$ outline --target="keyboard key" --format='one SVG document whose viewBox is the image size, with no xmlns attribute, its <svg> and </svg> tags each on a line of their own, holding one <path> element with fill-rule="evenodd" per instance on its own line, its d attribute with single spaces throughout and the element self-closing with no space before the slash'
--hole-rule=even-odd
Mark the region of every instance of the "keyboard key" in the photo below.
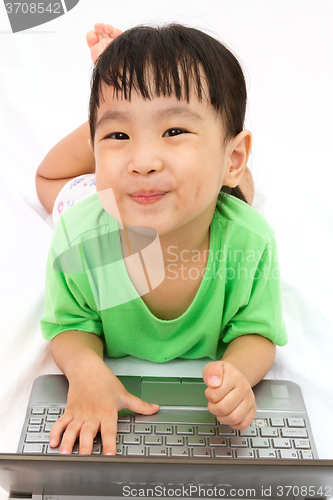
<svg viewBox="0 0 333 500">
<path fill-rule="evenodd" d="M 27 429 L 28 432 L 40 432 L 41 430 L 41 426 L 39 425 L 29 425 Z"/>
<path fill-rule="evenodd" d="M 49 441 L 49 434 L 47 433 L 28 433 L 26 436 L 26 440 L 25 438 L 26 443 L 48 443 Z"/>
<path fill-rule="evenodd" d="M 257 436 L 257 428 L 253 427 L 247 427 L 249 428 L 240 431 L 239 434 L 240 436 L 245 437 L 253 437 Z"/>
<path fill-rule="evenodd" d="M 208 442 L 209 446 L 223 446 L 223 447 L 227 446 L 227 440 L 225 437 L 221 436 L 213 436 L 208 438 Z"/>
<path fill-rule="evenodd" d="M 93 446 L 91 454 L 94 455 L 100 455 L 102 452 L 102 445 L 98 443 L 94 443 Z"/>
<path fill-rule="evenodd" d="M 58 420 L 59 416 L 57 415 L 50 415 L 46 416 L 46 421 L 49 422 L 54 422 Z"/>
<path fill-rule="evenodd" d="M 236 430 L 231 427 L 232 426 L 224 425 L 220 425 L 218 428 L 218 435 L 225 435 L 236 436 L 237 434 Z"/>
<path fill-rule="evenodd" d="M 56 447 L 50 447 L 48 444 L 46 452 L 48 454 L 57 454 L 59 453 L 60 445 L 59 445 Z"/>
<path fill-rule="evenodd" d="M 283 428 L 281 431 L 282 437 L 307 438 L 308 436 L 307 431 L 306 429 L 298 428 Z"/>
<path fill-rule="evenodd" d="M 301 457 L 304 459 L 313 459 L 313 453 L 310 451 L 301 451 Z"/>
<path fill-rule="evenodd" d="M 23 453 L 43 453 L 43 446 L 42 444 L 38 444 L 35 443 L 31 444 L 25 444 L 23 447 Z"/>
<path fill-rule="evenodd" d="M 273 447 L 276 448 L 281 448 L 285 449 L 287 448 L 291 448 L 291 441 L 287 439 L 277 438 L 273 438 L 272 443 L 273 441 Z"/>
<path fill-rule="evenodd" d="M 193 435 L 194 433 L 194 428 L 193 426 L 181 425 L 177 425 L 177 428 L 176 433 L 178 434 Z"/>
<path fill-rule="evenodd" d="M 61 409 L 59 408 L 48 408 L 47 410 L 47 414 L 50 415 L 60 415 L 61 413 Z"/>
<path fill-rule="evenodd" d="M 268 426 L 267 419 L 263 418 L 255 418 L 252 423 L 251 425 L 255 426 L 256 427 L 266 427 Z"/>
<path fill-rule="evenodd" d="M 283 418 L 279 418 L 280 417 L 276 418 L 271 418 L 270 421 L 272 427 L 284 427 L 285 423 Z"/>
<path fill-rule="evenodd" d="M 211 457 L 211 449 L 207 447 L 203 447 L 205 448 L 194 448 L 193 451 L 193 457 Z"/>
<path fill-rule="evenodd" d="M 152 427 L 151 425 L 141 424 L 135 424 L 135 428 L 134 432 L 137 433 L 144 434 L 148 434 L 152 432 Z"/>
<path fill-rule="evenodd" d="M 222 448 L 215 448 L 215 457 L 224 458 L 229 458 L 233 457 L 233 450 L 230 448 L 224 448 L 220 447 Z"/>
<path fill-rule="evenodd" d="M 260 438 L 252 438 L 252 447 L 257 448 L 269 448 L 270 446 L 269 440 L 268 439 Z"/>
<path fill-rule="evenodd" d="M 281 459 L 297 459 L 298 457 L 298 452 L 295 450 L 280 450 L 280 453 Z"/>
<path fill-rule="evenodd" d="M 131 434 L 125 434 L 123 437 L 123 444 L 126 445 L 140 445 L 141 443 L 141 436 L 130 433 Z"/>
<path fill-rule="evenodd" d="M 52 422 L 46 422 L 44 426 L 44 432 L 50 432 L 51 429 L 54 423 Z"/>
<path fill-rule="evenodd" d="M 31 413 L 31 414 L 36 415 L 43 415 L 45 413 L 45 409 L 40 407 L 34 407 L 36 408 L 32 408 Z"/>
<path fill-rule="evenodd" d="M 143 456 L 145 455 L 145 448 L 142 446 L 129 445 L 127 449 L 127 455 L 132 456 L 132 455 Z"/>
<path fill-rule="evenodd" d="M 144 441 L 145 445 L 159 445 L 163 444 L 163 436 L 155 435 L 148 435 L 144 436 Z"/>
<path fill-rule="evenodd" d="M 162 424 L 156 424 L 155 429 L 155 433 L 158 434 L 172 434 L 173 430 L 173 426 L 172 425 Z"/>
<path fill-rule="evenodd" d="M 248 439 L 240 437 L 231 437 L 230 440 L 230 446 L 233 447 L 248 447 Z"/>
<path fill-rule="evenodd" d="M 197 427 L 197 434 L 200 435 L 215 435 L 215 427 L 213 426 L 206 426 L 202 425 Z"/>
<path fill-rule="evenodd" d="M 159 446 L 154 446 L 149 449 L 149 455 L 152 456 L 167 456 L 167 448 Z"/>
<path fill-rule="evenodd" d="M 298 449 L 309 449 L 311 448 L 309 440 L 305 439 L 296 439 L 294 440 L 295 448 Z"/>
<path fill-rule="evenodd" d="M 180 436 L 174 435 L 168 436 L 170 435 L 166 436 L 166 445 L 169 446 L 175 445 L 178 446 L 183 446 L 184 444 L 184 438 Z"/>
<path fill-rule="evenodd" d="M 204 446 L 206 445 L 205 438 L 206 437 L 196 436 L 190 436 L 187 438 L 188 442 L 188 446 Z"/>
<path fill-rule="evenodd" d="M 277 458 L 277 455 L 275 450 L 269 449 L 259 449 L 258 452 L 258 457 L 261 458 Z"/>
<path fill-rule="evenodd" d="M 129 433 L 131 432 L 131 428 L 130 424 L 126 423 L 121 423 L 117 425 L 117 432 L 120 433 Z"/>
<path fill-rule="evenodd" d="M 130 414 L 124 415 L 119 415 L 118 413 L 118 423 L 130 423 L 131 421 L 131 416 Z"/>
<path fill-rule="evenodd" d="M 260 433 L 261 437 L 279 437 L 279 432 L 278 428 L 270 427 L 264 427 L 260 429 Z"/>
<path fill-rule="evenodd" d="M 305 422 L 303 418 L 287 418 L 287 425 L 290 427 L 295 427 L 299 428 L 301 427 L 305 427 Z"/>
<path fill-rule="evenodd" d="M 179 456 L 177 457 L 184 456 L 189 456 L 189 451 L 188 447 L 182 446 L 172 446 L 170 449 L 171 456 Z"/>
<path fill-rule="evenodd" d="M 36 425 L 41 425 L 43 421 L 43 418 L 37 417 L 33 417 L 35 418 L 30 418 L 29 420 L 29 424 Z"/>
<path fill-rule="evenodd" d="M 249 449 L 236 449 L 236 458 L 255 458 L 255 450 Z"/>
</svg>

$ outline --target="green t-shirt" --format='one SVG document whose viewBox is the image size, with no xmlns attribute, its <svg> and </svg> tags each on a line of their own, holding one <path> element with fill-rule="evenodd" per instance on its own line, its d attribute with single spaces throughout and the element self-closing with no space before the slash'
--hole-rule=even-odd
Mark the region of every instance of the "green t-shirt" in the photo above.
<svg viewBox="0 0 333 500">
<path fill-rule="evenodd" d="M 49 340 L 65 330 L 76 330 L 93 333 L 103 337 L 105 345 L 105 354 L 110 357 L 130 355 L 160 363 L 179 357 L 192 359 L 206 357 L 214 359 L 221 357 L 230 341 L 239 336 L 247 334 L 260 334 L 280 346 L 287 344 L 287 334 L 283 320 L 281 289 L 276 245 L 273 230 L 259 213 L 247 204 L 229 195 L 219 197 L 210 227 L 210 240 L 208 262 L 198 291 L 191 305 L 180 317 L 170 320 L 162 320 L 153 315 L 137 292 L 128 274 L 123 260 L 119 232 L 119 224 L 106 212 L 95 193 L 64 213 L 57 224 L 51 241 L 46 274 L 45 308 L 41 323 L 43 336 Z M 69 247 L 73 250 L 61 268 L 56 264 Z M 112 257 L 108 263 L 100 255 L 107 250 Z M 91 252 L 84 252 L 88 245 Z"/>
</svg>

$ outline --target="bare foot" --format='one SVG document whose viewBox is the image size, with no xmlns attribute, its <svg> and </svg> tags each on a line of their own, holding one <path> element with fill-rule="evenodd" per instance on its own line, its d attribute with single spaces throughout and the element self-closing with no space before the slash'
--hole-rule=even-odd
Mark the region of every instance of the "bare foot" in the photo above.
<svg viewBox="0 0 333 500">
<path fill-rule="evenodd" d="M 119 28 L 115 28 L 108 24 L 100 23 L 94 24 L 94 30 L 89 31 L 86 36 L 86 41 L 90 50 L 91 54 L 91 58 L 94 63 L 106 47 L 108 45 L 123 32 Z"/>
</svg>

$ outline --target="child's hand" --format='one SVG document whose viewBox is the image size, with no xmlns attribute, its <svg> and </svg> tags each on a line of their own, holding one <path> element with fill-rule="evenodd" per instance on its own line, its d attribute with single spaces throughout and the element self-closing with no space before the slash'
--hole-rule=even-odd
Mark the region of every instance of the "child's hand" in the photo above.
<svg viewBox="0 0 333 500">
<path fill-rule="evenodd" d="M 61 438 L 60 453 L 70 454 L 77 438 L 79 437 L 79 454 L 91 454 L 94 436 L 100 431 L 103 445 L 103 455 L 116 455 L 116 443 L 118 410 L 126 408 L 135 412 L 149 415 L 158 412 L 159 406 L 145 402 L 127 392 L 127 391 L 119 380 L 106 366 L 104 372 L 97 377 L 90 375 L 70 384 L 65 412 L 53 425 L 50 432 L 50 446 L 57 447 Z"/>
<path fill-rule="evenodd" d="M 254 394 L 248 381 L 241 371 L 226 361 L 209 362 L 203 369 L 203 377 L 204 381 L 208 387 L 205 392 L 206 396 L 209 401 L 207 406 L 209 411 L 216 416 L 219 422 L 223 424 L 229 425 L 236 429 L 245 429 L 250 425 L 257 411 Z"/>
<path fill-rule="evenodd" d="M 115 28 L 111 25 L 102 23 L 97 23 L 99 24 L 95 24 L 94 29 L 89 31 L 86 36 L 86 41 L 91 52 L 91 59 L 95 65 L 95 62 L 106 47 L 108 45 L 123 32 L 119 28 Z"/>
</svg>

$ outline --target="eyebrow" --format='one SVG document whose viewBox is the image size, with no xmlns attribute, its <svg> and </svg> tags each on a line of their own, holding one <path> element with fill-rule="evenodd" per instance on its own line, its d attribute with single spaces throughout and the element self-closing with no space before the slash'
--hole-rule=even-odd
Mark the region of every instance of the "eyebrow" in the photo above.
<svg viewBox="0 0 333 500">
<path fill-rule="evenodd" d="M 202 121 L 203 117 L 196 112 L 184 106 L 174 106 L 174 107 L 163 109 L 156 111 L 153 115 L 155 119 L 164 119 L 180 116 L 191 119 L 195 121 Z M 100 119 L 97 124 L 96 129 L 105 123 L 115 121 L 123 121 L 127 122 L 131 121 L 131 116 L 129 112 L 123 111 L 113 110 L 109 110 L 104 113 Z"/>
</svg>

